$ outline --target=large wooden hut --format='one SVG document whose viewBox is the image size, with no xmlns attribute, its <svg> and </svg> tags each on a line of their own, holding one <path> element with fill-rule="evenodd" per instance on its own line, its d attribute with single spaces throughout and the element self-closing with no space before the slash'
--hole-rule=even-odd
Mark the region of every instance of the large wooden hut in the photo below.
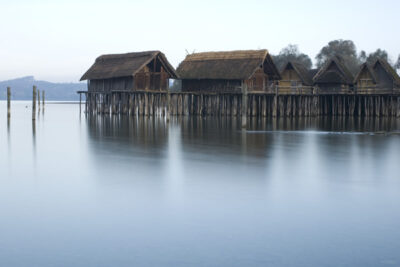
<svg viewBox="0 0 400 267">
<path fill-rule="evenodd" d="M 270 55 L 267 50 L 246 50 L 242 51 L 216 52 L 193 53 L 187 56 L 177 69 L 178 75 L 182 81 L 182 91 L 187 92 L 240 92 L 243 84 L 247 85 L 247 91 L 265 91 L 280 79 L 280 75 Z"/>
<path fill-rule="evenodd" d="M 324 64 L 324 65 L 317 73 L 313 78 L 314 84 L 318 89 L 320 93 L 338 93 L 345 92 L 352 87 L 354 79 L 353 75 L 346 66 L 342 58 L 338 56 L 334 56 Z"/>
<path fill-rule="evenodd" d="M 88 80 L 88 92 L 95 92 L 128 91 L 138 91 L 142 90 L 149 91 L 164 91 L 168 89 L 169 81 L 170 78 L 177 78 L 176 72 L 166 58 L 164 54 L 159 51 L 147 51 L 145 52 L 140 52 L 121 54 L 117 54 L 103 55 L 97 58 L 95 62 L 82 77 L 81 80 Z"/>
</svg>

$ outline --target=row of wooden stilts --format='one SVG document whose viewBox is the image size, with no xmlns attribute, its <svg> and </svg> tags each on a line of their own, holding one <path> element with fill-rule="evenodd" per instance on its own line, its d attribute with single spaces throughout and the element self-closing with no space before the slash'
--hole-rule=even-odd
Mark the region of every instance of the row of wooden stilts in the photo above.
<svg viewBox="0 0 400 267">
<path fill-rule="evenodd" d="M 170 115 L 177 116 L 186 115 L 209 116 L 243 116 L 242 110 L 246 108 L 246 116 L 277 117 L 287 117 L 332 116 L 371 116 L 382 117 L 387 116 L 400 117 L 400 96 L 382 95 L 283 95 L 261 94 L 202 94 L 173 92 L 169 93 L 157 92 L 133 92 L 121 93 L 87 93 L 86 100 L 86 112 L 92 114 L 124 114 L 149 116 L 158 115 L 163 116 Z"/>
</svg>

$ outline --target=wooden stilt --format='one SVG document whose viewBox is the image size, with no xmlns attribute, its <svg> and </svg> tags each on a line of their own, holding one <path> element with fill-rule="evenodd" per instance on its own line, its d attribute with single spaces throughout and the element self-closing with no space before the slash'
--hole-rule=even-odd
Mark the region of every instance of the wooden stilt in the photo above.
<svg viewBox="0 0 400 267">
<path fill-rule="evenodd" d="M 7 117 L 10 118 L 11 116 L 11 88 L 9 87 L 7 87 Z"/>
<path fill-rule="evenodd" d="M 36 86 L 33 86 L 33 91 L 32 106 L 32 120 L 35 121 L 36 119 L 36 101 L 37 91 Z"/>
</svg>

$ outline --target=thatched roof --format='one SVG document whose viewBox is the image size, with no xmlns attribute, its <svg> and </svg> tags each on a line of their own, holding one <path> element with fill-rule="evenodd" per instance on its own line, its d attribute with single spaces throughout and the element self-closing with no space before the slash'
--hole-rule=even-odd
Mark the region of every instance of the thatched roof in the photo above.
<svg viewBox="0 0 400 267">
<path fill-rule="evenodd" d="M 386 60 L 379 59 L 378 58 L 372 66 L 372 69 L 376 69 L 374 68 L 378 65 L 376 64 L 380 64 L 383 68 L 393 80 L 397 85 L 400 85 L 400 78 L 396 71 L 394 70 Z"/>
<path fill-rule="evenodd" d="M 302 64 L 297 62 L 291 61 L 289 61 L 284 67 L 281 72 L 281 74 L 287 69 L 293 69 L 298 75 L 302 81 L 303 84 L 306 85 L 310 86 L 313 85 L 313 75 L 311 75 L 310 71 Z"/>
<path fill-rule="evenodd" d="M 374 83 L 378 82 L 377 81 L 374 71 L 371 68 L 367 63 L 363 63 L 360 67 L 360 69 L 356 76 L 355 75 L 354 84 L 356 84 L 360 78 L 360 76 L 363 72 L 364 70 L 368 72 L 369 72 L 370 75 Z"/>
<path fill-rule="evenodd" d="M 349 84 L 349 85 L 353 83 L 354 77 L 346 66 L 342 58 L 338 56 L 334 56 L 329 60 L 324 65 L 317 73 L 314 77 L 313 79 L 315 83 L 336 83 Z M 330 70 L 330 66 L 333 64 L 336 66 L 338 71 L 332 70 Z"/>
<path fill-rule="evenodd" d="M 176 72 L 166 58 L 164 54 L 159 51 L 148 51 L 144 52 L 140 52 L 121 54 L 115 54 L 103 55 L 97 58 L 95 62 L 86 73 L 82 76 L 81 80 L 104 79 L 115 78 L 120 77 L 133 76 L 145 66 L 151 62 L 154 58 L 158 58 L 165 69 L 169 74 L 173 78 L 177 78 Z"/>
<path fill-rule="evenodd" d="M 215 79 L 238 80 L 242 80 L 249 79 L 261 65 L 264 69 L 264 72 L 272 77 L 272 79 L 280 79 L 280 75 L 267 50 L 241 50 L 243 51 L 213 52 L 195 53 L 186 56 L 185 60 L 181 62 L 177 69 L 177 73 L 181 79 Z"/>
<path fill-rule="evenodd" d="M 320 70 L 316 69 L 310 69 L 309 71 L 308 69 L 308 74 L 312 79 L 313 81 L 313 79 L 318 72 Z"/>
</svg>

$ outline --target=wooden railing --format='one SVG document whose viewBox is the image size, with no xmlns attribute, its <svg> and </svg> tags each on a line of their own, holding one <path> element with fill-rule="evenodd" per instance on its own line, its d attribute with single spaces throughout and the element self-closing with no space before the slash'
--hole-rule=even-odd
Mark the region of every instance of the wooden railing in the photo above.
<svg viewBox="0 0 400 267">
<path fill-rule="evenodd" d="M 281 95 L 312 95 L 313 93 L 313 87 L 309 86 L 278 86 L 278 94 Z"/>
<path fill-rule="evenodd" d="M 400 93 L 400 88 L 382 88 L 375 86 L 372 86 L 368 87 L 355 87 L 355 94 L 360 95 L 390 95 L 394 94 L 395 95 L 399 95 Z"/>
</svg>

